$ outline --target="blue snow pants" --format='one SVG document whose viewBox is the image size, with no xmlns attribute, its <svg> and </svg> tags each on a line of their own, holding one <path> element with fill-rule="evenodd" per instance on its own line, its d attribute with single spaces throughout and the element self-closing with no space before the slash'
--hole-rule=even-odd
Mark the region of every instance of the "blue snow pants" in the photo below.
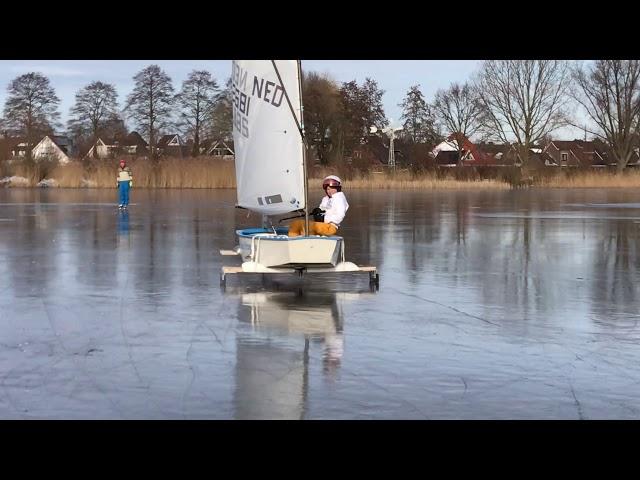
<svg viewBox="0 0 640 480">
<path fill-rule="evenodd" d="M 118 182 L 119 190 L 119 204 L 127 206 L 129 203 L 129 199 L 130 181 L 128 180 L 126 181 L 120 181 Z"/>
</svg>

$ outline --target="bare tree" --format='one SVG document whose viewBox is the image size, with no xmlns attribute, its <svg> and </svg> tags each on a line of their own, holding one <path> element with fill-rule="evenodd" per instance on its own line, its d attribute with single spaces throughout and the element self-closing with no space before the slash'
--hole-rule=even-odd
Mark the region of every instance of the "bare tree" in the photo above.
<svg viewBox="0 0 640 480">
<path fill-rule="evenodd" d="M 476 91 L 480 101 L 483 126 L 493 131 L 501 141 L 508 143 L 515 139 L 523 165 L 527 165 L 531 147 L 552 131 L 567 124 L 564 108 L 566 101 L 569 76 L 569 62 L 554 60 L 492 60 L 484 62 L 479 74 Z"/>
<path fill-rule="evenodd" d="M 482 126 L 481 117 L 482 110 L 477 93 L 471 84 L 467 83 L 461 85 L 457 83 L 452 83 L 448 89 L 437 91 L 434 103 L 434 109 L 440 126 L 446 131 L 454 135 L 458 152 L 458 164 L 461 164 L 461 160 L 462 146 L 464 138 L 469 138 L 480 131 Z"/>
<path fill-rule="evenodd" d="M 155 159 L 156 138 L 158 131 L 169 124 L 171 111 L 173 104 L 173 88 L 170 77 L 157 65 L 150 65 L 142 70 L 133 77 L 135 83 L 134 90 L 128 95 L 125 108 L 129 116 L 135 120 L 142 133 L 148 136 L 151 158 Z"/>
<path fill-rule="evenodd" d="M 56 108 L 60 101 L 50 83 L 49 79 L 41 74 L 32 72 L 20 76 L 12 80 L 8 87 L 8 95 L 4 107 L 4 128 L 15 130 L 25 137 L 27 145 L 27 159 L 32 160 L 32 150 L 38 135 L 52 132 L 60 115 Z"/>
<path fill-rule="evenodd" d="M 438 136 L 435 130 L 435 119 L 430 107 L 426 102 L 420 89 L 420 85 L 413 85 L 407 93 L 405 98 L 399 105 L 403 110 L 401 118 L 403 125 L 405 135 L 409 138 L 412 143 L 427 143 L 431 144 L 436 142 Z"/>
<path fill-rule="evenodd" d="M 91 140 L 95 142 L 101 129 L 114 122 L 118 117 L 118 108 L 117 99 L 118 95 L 114 86 L 100 81 L 94 81 L 77 92 L 75 98 L 75 103 L 70 112 L 71 117 L 68 121 L 68 130 L 78 137 L 91 136 Z M 94 149 L 94 157 L 96 153 L 96 149 Z"/>
<path fill-rule="evenodd" d="M 187 79 L 183 82 L 181 91 L 176 95 L 175 99 L 180 109 L 179 118 L 179 125 L 193 135 L 194 142 L 193 145 L 192 156 L 197 156 L 200 152 L 200 143 L 201 133 L 208 116 L 212 111 L 218 89 L 218 84 L 209 71 L 198 71 L 194 70 L 189 75 Z"/>
<path fill-rule="evenodd" d="M 640 60 L 599 60 L 584 69 L 580 64 L 573 71 L 573 78 L 577 87 L 572 92 L 572 96 L 586 111 L 588 115 L 597 127 L 597 131 L 591 133 L 604 140 L 610 147 L 619 172 L 625 168 L 633 154 L 640 120 Z"/>
<path fill-rule="evenodd" d="M 438 122 L 445 131 L 460 136 L 470 138 L 480 130 L 481 126 L 481 107 L 477 93 L 471 84 L 467 83 L 461 85 L 453 82 L 447 90 L 441 89 L 436 94 L 433 106 L 435 113 Z M 460 146 L 458 146 L 458 151 L 460 156 Z"/>
</svg>

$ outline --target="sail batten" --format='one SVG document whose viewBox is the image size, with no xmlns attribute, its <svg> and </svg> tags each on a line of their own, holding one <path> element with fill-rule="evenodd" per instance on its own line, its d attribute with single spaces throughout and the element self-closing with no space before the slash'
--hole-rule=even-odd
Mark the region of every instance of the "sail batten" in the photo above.
<svg viewBox="0 0 640 480">
<path fill-rule="evenodd" d="M 234 60 L 232 66 L 233 100 L 233 127 L 238 205 L 261 214 L 278 215 L 305 208 L 303 142 L 298 126 L 301 122 L 300 79 L 296 60 L 238 60 Z"/>
</svg>

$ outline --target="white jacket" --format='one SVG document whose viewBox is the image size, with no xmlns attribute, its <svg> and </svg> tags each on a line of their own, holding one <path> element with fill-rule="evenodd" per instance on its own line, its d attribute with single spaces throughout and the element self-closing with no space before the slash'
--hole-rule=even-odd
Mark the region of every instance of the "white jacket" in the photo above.
<svg viewBox="0 0 640 480">
<path fill-rule="evenodd" d="M 118 168 L 117 179 L 118 182 L 123 181 L 131 181 L 132 179 L 132 174 L 130 168 L 126 165 L 124 169 L 120 168 Z"/>
<path fill-rule="evenodd" d="M 325 195 L 320 204 L 320 208 L 326 211 L 324 218 L 324 223 L 332 223 L 339 227 L 344 218 L 349 207 L 346 197 L 343 192 L 337 192 L 331 197 Z"/>
</svg>

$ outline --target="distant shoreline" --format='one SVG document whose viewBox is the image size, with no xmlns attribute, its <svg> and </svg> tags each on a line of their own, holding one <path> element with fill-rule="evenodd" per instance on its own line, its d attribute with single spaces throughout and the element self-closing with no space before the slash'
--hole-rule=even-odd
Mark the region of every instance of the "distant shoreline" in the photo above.
<svg viewBox="0 0 640 480">
<path fill-rule="evenodd" d="M 315 166 L 309 168 L 309 184 L 319 186 L 326 175 L 335 174 L 341 177 L 345 188 L 353 190 L 381 190 L 385 189 L 406 190 L 500 190 L 521 188 L 640 188 L 640 170 L 626 170 L 621 173 L 609 170 L 569 169 L 558 167 L 527 171 L 512 167 L 499 169 L 493 168 L 459 168 L 412 170 L 407 169 L 389 170 L 357 169 L 348 164 L 335 167 Z M 136 159 L 129 162 L 133 175 L 133 188 L 236 189 L 235 168 L 233 161 L 210 157 L 184 158 L 163 158 L 154 164 L 149 159 Z M 72 162 L 66 165 L 55 165 L 39 164 L 28 166 L 23 163 L 9 164 L 0 162 L 0 187 L 55 188 L 115 188 L 117 166 L 111 161 L 100 160 L 93 163 Z"/>
</svg>

